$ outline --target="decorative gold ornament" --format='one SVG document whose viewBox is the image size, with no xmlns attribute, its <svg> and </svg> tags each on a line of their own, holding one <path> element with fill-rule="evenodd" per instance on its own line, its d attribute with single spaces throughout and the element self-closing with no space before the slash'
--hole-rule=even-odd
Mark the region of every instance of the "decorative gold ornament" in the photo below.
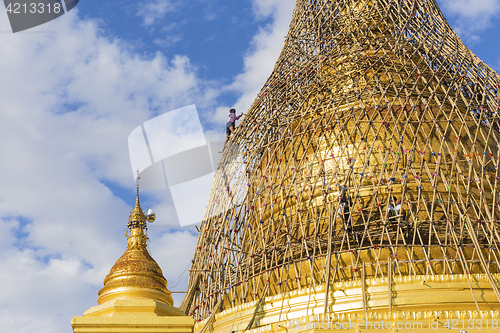
<svg viewBox="0 0 500 333">
<path fill-rule="evenodd" d="M 146 217 L 148 222 L 153 223 L 155 221 L 156 217 L 155 213 L 150 209 L 148 209 L 145 213 Z"/>
</svg>

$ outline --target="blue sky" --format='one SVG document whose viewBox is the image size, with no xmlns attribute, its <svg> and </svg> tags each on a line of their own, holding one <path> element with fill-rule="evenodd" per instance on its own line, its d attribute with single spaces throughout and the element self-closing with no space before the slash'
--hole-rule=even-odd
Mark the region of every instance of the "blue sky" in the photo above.
<svg viewBox="0 0 500 333">
<path fill-rule="evenodd" d="M 242 112 L 246 111 L 271 71 L 281 49 L 294 5 L 294 0 L 194 0 L 190 1 L 146 0 L 139 2 L 82 0 L 74 10 L 58 19 L 23 33 L 11 34 L 5 10 L 0 10 L 0 106 L 0 223 L 0 321 L 4 333 L 44 332 L 71 333 L 70 319 L 97 304 L 97 293 L 106 274 L 126 247 L 125 226 L 134 201 L 134 182 L 128 154 L 127 137 L 134 128 L 161 113 L 196 103 L 207 137 L 211 140 L 223 140 L 227 110 L 233 106 Z M 196 241 L 195 227 L 179 228 L 168 191 L 143 191 L 142 207 L 155 209 L 158 219 L 150 228 L 150 251 L 162 268 L 172 290 L 185 290 L 187 274 L 183 274 L 177 287 L 178 277 L 189 265 Z M 468 46 L 484 61 L 496 70 L 500 70 L 500 0 L 439 0 L 445 15 Z"/>
<path fill-rule="evenodd" d="M 198 77 L 208 80 L 218 80 L 228 83 L 234 75 L 241 71 L 243 64 L 243 59 L 248 49 L 249 43 L 260 27 L 271 21 L 269 17 L 256 18 L 253 12 L 253 4 L 249 1 L 242 1 L 234 2 L 217 0 L 213 1 L 207 1 L 197 0 L 188 2 L 182 1 L 165 1 L 165 15 L 155 14 L 161 9 L 147 9 L 147 3 L 138 3 L 132 4 L 122 2 L 118 4 L 92 0 L 82 2 L 78 9 L 90 17 L 103 19 L 103 27 L 107 34 L 130 41 L 140 48 L 139 52 L 146 54 L 153 54 L 158 51 L 170 56 L 177 54 L 189 54 L 190 61 L 198 66 Z"/>
</svg>

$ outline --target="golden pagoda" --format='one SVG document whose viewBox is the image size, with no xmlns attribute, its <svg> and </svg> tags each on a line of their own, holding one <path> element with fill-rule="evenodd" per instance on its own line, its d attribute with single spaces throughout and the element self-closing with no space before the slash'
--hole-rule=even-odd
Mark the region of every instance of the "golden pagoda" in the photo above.
<svg viewBox="0 0 500 333">
<path fill-rule="evenodd" d="M 288 34 L 273 71 L 229 143 L 218 169 L 200 232 L 191 270 L 188 291 L 180 309 L 196 320 L 195 332 L 300 332 L 333 331 L 356 332 L 412 330 L 416 332 L 447 332 L 451 329 L 497 333 L 500 326 L 500 200 L 496 191 L 500 176 L 499 76 L 472 53 L 450 27 L 434 0 L 297 0 Z"/>
<path fill-rule="evenodd" d="M 159 266 L 147 250 L 147 230 L 146 221 L 154 221 L 154 215 L 146 216 L 139 203 L 139 190 L 137 186 L 137 196 L 135 206 L 129 217 L 127 234 L 129 232 L 127 249 L 113 266 L 104 281 L 104 286 L 98 293 L 98 305 L 87 310 L 82 317 L 74 317 L 72 323 L 73 333 L 122 332 L 132 333 L 159 332 L 170 332 L 174 333 L 193 332 L 194 319 L 186 316 L 180 309 L 173 307 L 173 300 L 165 279 Z"/>
</svg>

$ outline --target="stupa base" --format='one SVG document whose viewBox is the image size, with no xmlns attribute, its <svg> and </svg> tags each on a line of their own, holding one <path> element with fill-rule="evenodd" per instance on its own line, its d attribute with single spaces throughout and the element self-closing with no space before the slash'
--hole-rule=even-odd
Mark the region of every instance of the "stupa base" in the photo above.
<svg viewBox="0 0 500 333">
<path fill-rule="evenodd" d="M 343 282 L 330 285 L 328 301 L 328 312 L 324 314 L 325 302 L 325 285 L 298 290 L 265 298 L 254 316 L 256 301 L 229 308 L 217 314 L 206 331 L 219 333 L 244 332 L 253 317 L 254 321 L 250 332 L 256 333 L 275 332 L 397 332 L 445 332 L 464 330 L 468 332 L 500 332 L 500 304 L 486 275 L 482 274 L 465 275 L 404 276 L 394 278 L 392 284 L 392 298 L 389 298 L 387 278 L 367 279 L 363 287 L 361 281 Z M 201 332 L 207 320 L 195 324 L 195 332 Z M 494 274 L 493 278 L 498 281 L 499 276 Z"/>
</svg>

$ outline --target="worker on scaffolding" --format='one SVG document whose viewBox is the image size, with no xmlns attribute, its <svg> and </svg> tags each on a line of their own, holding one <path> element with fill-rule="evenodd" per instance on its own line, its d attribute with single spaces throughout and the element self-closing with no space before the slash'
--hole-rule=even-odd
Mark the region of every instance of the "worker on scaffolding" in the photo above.
<svg viewBox="0 0 500 333">
<path fill-rule="evenodd" d="M 387 207 L 388 223 L 389 226 L 394 222 L 398 219 L 397 218 L 398 213 L 395 207 L 393 197 L 392 199 L 392 195 L 389 199 L 389 203 Z"/>
<path fill-rule="evenodd" d="M 401 221 L 405 221 L 406 217 L 406 212 L 402 207 L 401 201 L 397 201 L 395 208 L 397 215 L 400 217 Z"/>
<path fill-rule="evenodd" d="M 337 215 L 342 217 L 343 222 L 345 230 L 346 230 L 351 233 L 352 233 L 353 229 L 352 227 L 351 212 L 351 201 L 349 196 L 346 192 L 346 188 L 344 184 L 341 190 Z"/>
<path fill-rule="evenodd" d="M 236 120 L 238 120 L 243 114 L 238 115 L 240 116 L 236 116 L 236 111 L 233 107 L 230 111 L 228 121 L 226 124 L 226 140 L 224 144 L 224 148 L 232 133 L 233 135 L 236 127 L 235 124 Z"/>
<path fill-rule="evenodd" d="M 410 223 L 406 221 L 406 212 L 402 206 L 401 201 L 398 201 L 396 205 L 395 209 L 399 217 L 399 221 L 398 225 L 403 227 L 403 230 L 405 234 L 405 237 L 409 237 L 409 233 L 411 228 L 411 224 Z"/>
<path fill-rule="evenodd" d="M 391 195 L 389 200 L 388 209 L 387 207 L 389 226 L 394 222 L 398 220 L 398 227 L 402 227 L 406 238 L 407 236 L 408 238 L 411 227 L 411 224 L 406 222 L 406 212 L 403 208 L 401 203 L 402 202 L 398 200 L 394 206 L 394 201 Z"/>
</svg>

